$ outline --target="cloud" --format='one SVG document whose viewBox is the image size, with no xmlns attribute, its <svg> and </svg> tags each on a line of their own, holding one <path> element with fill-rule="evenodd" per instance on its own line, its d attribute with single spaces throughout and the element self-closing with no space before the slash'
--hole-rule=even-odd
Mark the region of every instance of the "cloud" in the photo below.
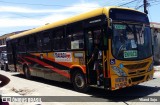
<svg viewBox="0 0 160 105">
<path fill-rule="evenodd" d="M 0 6 L 0 12 L 4 12 L 17 13 L 56 13 L 63 12 L 61 13 L 66 12 L 80 12 L 93 9 L 99 7 L 99 5 L 95 3 L 83 3 L 81 4 L 76 4 L 71 6 L 65 7 L 61 9 L 35 9 L 24 7 L 7 6 Z"/>
<path fill-rule="evenodd" d="M 37 18 L 39 19 L 35 18 L 29 18 L 31 19 L 25 18 L 13 18 L 15 19 L 7 18 L 0 18 L 0 24 L 1 22 L 0 27 L 1 28 L 7 27 L 5 28 L 9 27 L 13 27 L 28 26 L 37 26 L 46 25 L 44 24 L 54 22 L 68 17 L 71 15 L 59 14 L 54 14 L 43 18 Z"/>
<path fill-rule="evenodd" d="M 4 18 L 0 18 L 0 23 L 1 23 L 0 27 L 7 27 L 5 28 L 10 27 L 23 26 L 34 26 L 42 24 L 40 21 L 41 20 L 31 19 L 16 19 Z"/>
<path fill-rule="evenodd" d="M 65 7 L 60 9 L 39 9 L 41 8 L 36 9 L 23 7 L 3 6 L 0 6 L 0 13 L 3 14 L 7 14 L 7 15 L 0 17 L 0 28 L 9 27 L 18 27 L 23 26 L 21 27 L 28 26 L 39 26 L 56 21 L 72 16 L 83 12 L 89 11 L 98 7 L 101 7 L 96 3 L 82 3 L 80 4 L 76 4 L 69 7 Z M 39 17 L 38 16 L 38 15 L 43 15 Z"/>
</svg>

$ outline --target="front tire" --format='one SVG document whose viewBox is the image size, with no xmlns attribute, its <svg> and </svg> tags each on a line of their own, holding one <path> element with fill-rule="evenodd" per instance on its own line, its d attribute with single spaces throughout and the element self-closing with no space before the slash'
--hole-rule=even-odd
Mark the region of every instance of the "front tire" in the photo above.
<svg viewBox="0 0 160 105">
<path fill-rule="evenodd" d="M 29 69 L 28 66 L 25 66 L 24 69 L 24 74 L 27 79 L 31 79 L 31 74 Z"/>
<path fill-rule="evenodd" d="M 89 86 L 87 85 L 85 77 L 83 73 L 79 71 L 75 71 L 73 74 L 72 81 L 74 87 L 76 91 L 83 92 L 87 92 L 89 88 Z"/>
</svg>

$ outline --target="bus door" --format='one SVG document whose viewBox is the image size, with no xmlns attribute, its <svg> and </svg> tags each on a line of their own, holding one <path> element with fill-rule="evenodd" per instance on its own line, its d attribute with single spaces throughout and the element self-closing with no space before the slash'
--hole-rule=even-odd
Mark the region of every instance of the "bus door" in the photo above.
<svg viewBox="0 0 160 105">
<path fill-rule="evenodd" d="M 91 28 L 93 29 L 88 29 L 85 31 L 86 47 L 86 59 L 87 75 L 89 84 L 94 85 L 92 84 L 97 84 L 97 74 L 96 70 L 99 69 L 99 70 L 103 68 L 98 68 L 103 66 L 101 65 L 103 64 L 102 61 L 103 56 L 102 56 L 102 49 L 101 49 L 102 47 L 101 46 L 103 41 L 100 41 L 102 37 L 102 32 L 101 28 Z M 101 54 L 100 54 L 101 58 L 97 58 L 100 56 L 96 54 L 98 52 L 96 51 L 95 51 L 98 46 L 98 51 L 99 49 L 98 53 L 100 53 L 101 53 Z M 97 69 L 97 65 L 94 63 L 98 61 L 99 63 L 98 67 Z M 98 41 L 99 40 L 98 44 L 96 41 Z"/>
</svg>

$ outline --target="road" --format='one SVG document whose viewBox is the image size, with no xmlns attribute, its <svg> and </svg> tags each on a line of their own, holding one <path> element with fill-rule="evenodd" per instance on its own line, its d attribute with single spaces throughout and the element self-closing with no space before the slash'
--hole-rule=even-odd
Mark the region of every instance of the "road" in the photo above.
<svg viewBox="0 0 160 105">
<path fill-rule="evenodd" d="M 11 72 L 7 72 L 0 70 L 0 74 L 2 74 L 10 78 L 10 83 L 6 86 L 0 89 L 0 94 L 2 94 L 2 96 L 57 96 L 55 97 L 50 97 L 52 102 L 36 102 L 32 103 L 22 102 L 11 102 L 10 105 L 76 105 L 100 105 L 104 104 L 111 105 L 138 105 L 142 104 L 149 105 L 156 105 L 160 104 L 160 102 L 146 102 L 148 101 L 143 102 L 137 101 L 144 97 L 149 96 L 160 96 L 160 71 L 156 71 L 154 75 L 154 79 L 135 86 L 122 89 L 111 92 L 112 91 L 106 91 L 102 89 L 92 87 L 87 93 L 81 93 L 77 92 L 74 90 L 72 85 L 68 83 L 66 83 L 51 81 L 40 78 L 35 77 L 31 80 L 29 80 L 25 79 L 23 75 L 21 75 L 18 73 Z M 65 102 L 63 102 L 67 100 L 69 101 Z M 156 97 L 156 98 L 160 98 L 160 97 Z M 157 100 L 153 100 L 151 101 L 155 101 Z"/>
</svg>

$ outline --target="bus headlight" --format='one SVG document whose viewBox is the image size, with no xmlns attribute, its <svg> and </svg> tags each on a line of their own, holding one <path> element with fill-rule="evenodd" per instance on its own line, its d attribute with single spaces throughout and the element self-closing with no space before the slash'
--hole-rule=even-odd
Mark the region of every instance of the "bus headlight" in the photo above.
<svg viewBox="0 0 160 105">
<path fill-rule="evenodd" d="M 148 70 L 148 72 L 152 70 L 153 70 L 153 62 L 152 62 L 149 67 Z"/>
<path fill-rule="evenodd" d="M 127 74 L 121 69 L 115 66 L 112 66 L 112 70 L 119 76 L 127 76 Z"/>
</svg>

